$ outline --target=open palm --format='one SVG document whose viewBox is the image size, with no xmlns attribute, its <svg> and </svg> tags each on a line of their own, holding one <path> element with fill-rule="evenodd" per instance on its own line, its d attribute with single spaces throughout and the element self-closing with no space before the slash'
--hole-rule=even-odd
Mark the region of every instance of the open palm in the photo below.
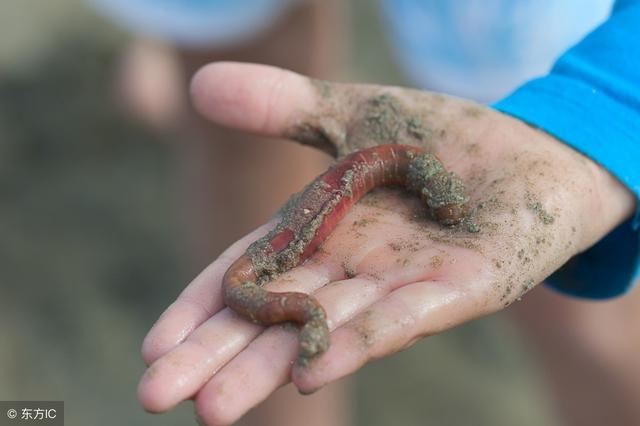
<svg viewBox="0 0 640 426">
<path fill-rule="evenodd" d="M 331 348 L 308 367 L 293 366 L 297 351 L 297 331 L 288 325 L 264 328 L 248 322 L 223 306 L 220 288 L 223 274 L 250 244 L 268 231 L 278 218 L 234 244 L 193 281 L 159 319 L 143 343 L 143 358 L 150 366 L 140 382 L 139 397 L 145 409 L 162 412 L 193 396 L 199 416 L 210 425 L 231 423 L 291 379 L 302 392 L 311 392 L 358 369 L 368 361 L 399 351 L 424 336 L 437 333 L 471 319 L 497 311 L 510 304 L 576 254 L 593 244 L 631 213 L 632 206 L 622 186 L 597 165 L 556 140 L 516 120 L 470 102 L 408 89 L 320 83 L 287 71 L 264 66 L 224 63 L 208 65 L 194 78 L 193 93 L 196 106 L 210 120 L 251 132 L 291 138 L 339 155 L 376 144 L 397 142 L 423 146 L 440 158 L 446 168 L 459 174 L 468 188 L 475 230 L 468 227 L 444 228 L 426 218 L 418 199 L 396 189 L 377 189 L 354 206 L 320 248 L 306 263 L 285 273 L 266 285 L 271 290 L 312 292 L 326 309 L 331 335 Z"/>
</svg>

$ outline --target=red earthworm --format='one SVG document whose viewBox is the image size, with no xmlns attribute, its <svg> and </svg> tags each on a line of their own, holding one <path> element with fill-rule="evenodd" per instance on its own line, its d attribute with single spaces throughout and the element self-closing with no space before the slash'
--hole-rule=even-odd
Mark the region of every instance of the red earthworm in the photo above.
<svg viewBox="0 0 640 426">
<path fill-rule="evenodd" d="M 433 218 L 440 224 L 448 226 L 458 224 L 466 217 L 468 199 L 462 182 L 458 176 L 445 170 L 438 158 L 419 148 L 405 145 L 389 144 L 361 150 L 348 155 L 317 178 L 304 190 L 292 198 L 289 206 L 283 210 L 281 222 L 268 234 L 251 245 L 245 254 L 233 263 L 223 278 L 223 295 L 226 305 L 239 314 L 259 324 L 268 325 L 291 321 L 301 325 L 298 361 L 303 364 L 326 351 L 329 346 L 329 333 L 324 309 L 314 297 L 298 292 L 275 293 L 265 290 L 261 286 L 279 274 L 299 265 L 311 256 L 352 206 L 365 194 L 372 189 L 380 186 L 401 186 L 419 195 Z"/>
</svg>

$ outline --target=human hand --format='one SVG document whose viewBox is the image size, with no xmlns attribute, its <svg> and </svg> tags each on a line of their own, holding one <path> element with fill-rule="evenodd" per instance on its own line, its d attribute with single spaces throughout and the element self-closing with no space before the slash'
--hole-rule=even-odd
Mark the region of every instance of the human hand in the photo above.
<svg viewBox="0 0 640 426">
<path fill-rule="evenodd" d="M 319 83 L 286 71 L 263 66 L 221 63 L 205 67 L 194 79 L 193 94 L 196 107 L 210 120 L 250 132 L 291 138 L 340 154 L 381 143 L 397 142 L 423 146 L 439 157 L 445 167 L 461 176 L 471 197 L 472 217 L 481 230 L 473 234 L 463 227 L 445 228 L 425 219 L 418 199 L 398 190 L 376 190 L 354 206 L 312 258 L 266 285 L 271 290 L 312 292 L 326 309 L 331 333 L 331 348 L 307 368 L 292 365 L 297 351 L 297 333 L 288 326 L 263 328 L 242 319 L 223 306 L 220 289 L 222 274 L 250 243 L 266 233 L 272 222 L 237 242 L 196 278 L 158 320 L 143 343 L 143 358 L 150 367 L 141 380 L 138 394 L 143 406 L 150 411 L 166 411 L 184 399 L 194 397 L 198 415 L 208 424 L 231 423 L 291 378 L 300 391 L 310 392 L 353 372 L 367 362 L 405 348 L 421 338 L 504 308 L 580 251 L 589 247 L 631 214 L 634 199 L 623 186 L 600 167 L 553 138 L 510 117 L 466 101 L 409 89 Z"/>
</svg>

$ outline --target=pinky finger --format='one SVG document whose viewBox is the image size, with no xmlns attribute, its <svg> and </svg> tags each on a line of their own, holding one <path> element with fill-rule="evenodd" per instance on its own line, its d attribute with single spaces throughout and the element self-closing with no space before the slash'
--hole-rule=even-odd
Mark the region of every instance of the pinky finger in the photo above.
<svg viewBox="0 0 640 426">
<path fill-rule="evenodd" d="M 409 346 L 422 337 L 440 332 L 486 313 L 486 306 L 478 301 L 481 296 L 466 286 L 444 282 L 423 281 L 401 287 L 332 333 L 332 343 L 328 352 L 308 367 L 295 366 L 291 379 L 302 393 L 311 393 L 325 385 L 355 372 L 369 361 L 392 354 Z"/>
</svg>

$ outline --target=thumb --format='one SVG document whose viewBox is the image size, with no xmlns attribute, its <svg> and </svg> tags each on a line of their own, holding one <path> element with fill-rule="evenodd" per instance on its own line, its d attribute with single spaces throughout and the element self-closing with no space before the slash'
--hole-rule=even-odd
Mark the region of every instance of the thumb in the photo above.
<svg viewBox="0 0 640 426">
<path fill-rule="evenodd" d="M 309 130 L 298 128 L 305 117 L 318 114 L 322 106 L 322 97 L 318 89 L 318 82 L 293 72 L 272 66 L 229 62 L 217 62 L 205 66 L 196 73 L 191 82 L 191 97 L 196 110 L 209 120 L 221 125 L 267 136 L 290 137 L 304 143 L 309 143 L 329 152 L 336 152 L 328 137 L 313 138 L 308 136 Z"/>
</svg>

